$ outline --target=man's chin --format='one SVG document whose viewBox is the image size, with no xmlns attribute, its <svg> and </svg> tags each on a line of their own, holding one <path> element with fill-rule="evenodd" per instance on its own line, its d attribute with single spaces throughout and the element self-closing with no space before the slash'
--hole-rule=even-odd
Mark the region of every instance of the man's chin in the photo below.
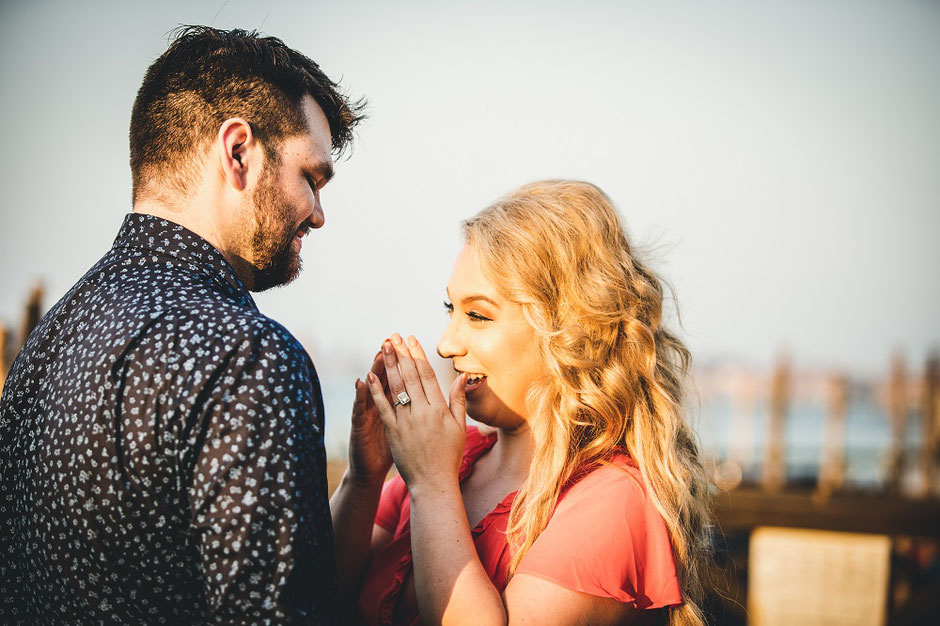
<svg viewBox="0 0 940 626">
<path fill-rule="evenodd" d="M 281 262 L 276 262 L 268 267 L 260 269 L 256 268 L 253 273 L 253 285 L 251 291 L 260 292 L 288 284 L 298 277 L 302 269 L 302 262 L 298 254 L 290 254 Z"/>
</svg>

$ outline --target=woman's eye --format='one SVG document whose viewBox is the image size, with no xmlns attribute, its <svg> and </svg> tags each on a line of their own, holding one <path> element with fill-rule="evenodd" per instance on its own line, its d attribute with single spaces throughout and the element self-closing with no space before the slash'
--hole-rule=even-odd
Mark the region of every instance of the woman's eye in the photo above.
<svg viewBox="0 0 940 626">
<path fill-rule="evenodd" d="M 446 312 L 449 316 L 453 313 L 453 307 L 452 303 L 448 302 L 445 301 L 443 304 Z"/>
<path fill-rule="evenodd" d="M 473 311 L 471 311 L 466 314 L 471 320 L 476 321 L 491 321 L 491 319 L 481 315 Z"/>
</svg>

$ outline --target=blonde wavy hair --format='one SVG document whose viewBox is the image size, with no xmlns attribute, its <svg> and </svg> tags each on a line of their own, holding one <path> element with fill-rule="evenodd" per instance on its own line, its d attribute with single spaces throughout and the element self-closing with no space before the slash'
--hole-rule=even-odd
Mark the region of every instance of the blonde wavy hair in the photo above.
<svg viewBox="0 0 940 626">
<path fill-rule="evenodd" d="M 684 604 L 669 610 L 670 626 L 705 624 L 702 606 L 706 583 L 712 576 L 708 536 L 707 480 L 692 431 L 683 418 L 682 395 L 691 355 L 681 341 L 661 325 L 664 293 L 661 281 L 636 258 L 612 202 L 599 188 L 583 181 L 550 180 L 528 184 L 506 195 L 463 224 L 467 243 L 476 247 L 485 274 L 509 300 L 520 304 L 537 337 L 550 375 L 532 386 L 527 397 L 535 446 L 532 465 L 511 509 L 508 533 L 513 552 L 510 576 L 548 523 L 564 485 L 624 447 L 639 467 L 648 496 L 664 519 L 670 535 Z"/>
</svg>

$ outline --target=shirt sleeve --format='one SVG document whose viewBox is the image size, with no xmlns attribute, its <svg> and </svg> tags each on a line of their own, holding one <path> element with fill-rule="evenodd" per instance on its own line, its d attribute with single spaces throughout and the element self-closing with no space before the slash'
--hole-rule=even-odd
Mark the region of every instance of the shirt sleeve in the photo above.
<svg viewBox="0 0 940 626">
<path fill-rule="evenodd" d="M 563 494 L 550 521 L 523 558 L 516 572 L 536 576 L 572 590 L 627 602 L 644 609 L 675 605 L 682 603 L 668 531 L 662 518 L 645 495 L 643 487 L 630 470 L 614 465 L 604 465 L 585 477 Z"/>
<path fill-rule="evenodd" d="M 296 340 L 280 327 L 251 328 L 238 339 L 223 339 L 208 362 L 218 364 L 202 372 L 202 383 L 193 391 L 202 397 L 192 405 L 191 420 L 195 422 L 185 449 L 191 454 L 187 492 L 196 546 L 200 555 L 209 623 L 325 623 L 331 620 L 330 593 L 335 587 L 335 559 L 325 483 L 325 457 L 322 453 L 322 401 L 312 364 Z"/>
<path fill-rule="evenodd" d="M 375 519 L 375 524 L 392 533 L 396 531 L 400 521 L 403 502 L 408 494 L 407 487 L 400 475 L 397 474 L 384 484 L 380 498 Z"/>
</svg>

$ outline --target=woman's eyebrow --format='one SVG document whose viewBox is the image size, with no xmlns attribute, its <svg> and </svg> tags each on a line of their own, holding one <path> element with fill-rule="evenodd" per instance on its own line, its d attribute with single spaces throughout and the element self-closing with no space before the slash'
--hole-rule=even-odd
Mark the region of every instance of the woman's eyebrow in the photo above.
<svg viewBox="0 0 940 626">
<path fill-rule="evenodd" d="M 460 304 L 464 304 L 476 301 L 484 301 L 489 303 L 495 307 L 499 309 L 499 304 L 492 299 L 487 296 L 481 294 L 473 295 L 467 296 L 459 300 Z M 449 287 L 445 288 L 448 298 L 452 300 Z"/>
<path fill-rule="evenodd" d="M 462 298 L 460 303 L 465 304 L 476 301 L 484 301 L 491 304 L 495 307 L 499 308 L 499 305 L 495 301 L 488 297 L 484 295 L 473 295 Z"/>
</svg>

